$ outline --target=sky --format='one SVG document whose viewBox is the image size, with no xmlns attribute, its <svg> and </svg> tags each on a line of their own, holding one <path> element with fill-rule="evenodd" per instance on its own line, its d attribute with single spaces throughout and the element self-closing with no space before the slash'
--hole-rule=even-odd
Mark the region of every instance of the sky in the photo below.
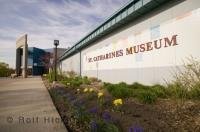
<svg viewBox="0 0 200 132">
<path fill-rule="evenodd" d="M 53 48 L 53 40 L 57 38 L 60 42 L 59 47 L 64 48 L 70 47 L 77 42 L 96 27 L 106 20 L 110 16 L 130 0 L 0 0 L 0 62 L 4 62 L 8 63 L 10 67 L 15 68 L 15 55 L 16 39 L 25 34 L 28 34 L 28 47 L 49 48 Z"/>
</svg>

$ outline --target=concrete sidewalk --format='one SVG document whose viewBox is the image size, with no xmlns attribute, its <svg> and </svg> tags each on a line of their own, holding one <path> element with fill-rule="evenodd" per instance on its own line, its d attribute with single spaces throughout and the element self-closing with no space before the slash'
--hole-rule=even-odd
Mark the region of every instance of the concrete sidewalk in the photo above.
<svg viewBox="0 0 200 132">
<path fill-rule="evenodd" d="M 67 131 L 54 105 L 53 104 L 48 92 L 43 83 L 41 78 L 39 77 L 30 77 L 26 79 L 18 78 L 20 79 L 12 79 L 6 78 L 0 79 L 0 132 L 67 132 Z"/>
</svg>

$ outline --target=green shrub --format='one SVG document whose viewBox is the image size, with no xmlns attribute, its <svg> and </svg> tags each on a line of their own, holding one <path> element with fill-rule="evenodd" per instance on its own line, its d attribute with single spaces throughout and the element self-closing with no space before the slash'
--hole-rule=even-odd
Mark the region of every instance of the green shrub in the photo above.
<svg viewBox="0 0 200 132">
<path fill-rule="evenodd" d="M 134 89 L 146 89 L 150 87 L 151 86 L 148 86 L 141 84 L 137 82 L 133 83 L 133 84 L 128 87 L 130 87 Z"/>
<path fill-rule="evenodd" d="M 61 80 L 60 83 L 64 84 L 66 86 L 71 86 L 69 85 L 70 83 L 69 82 L 71 81 L 67 80 Z"/>
<path fill-rule="evenodd" d="M 60 82 L 67 86 L 75 87 L 79 87 L 82 83 L 83 85 L 83 81 L 82 77 L 78 76 L 77 76 L 73 78 L 65 77 L 60 81 Z"/>
<path fill-rule="evenodd" d="M 138 95 L 138 99 L 144 103 L 149 103 L 150 104 L 155 102 L 157 98 L 155 94 L 155 93 L 152 92 L 148 90 L 147 91 L 143 91 Z"/>
<path fill-rule="evenodd" d="M 200 100 L 200 83 L 199 83 L 195 85 L 193 89 L 190 90 L 192 91 L 189 91 L 189 95 L 190 99 L 196 99 Z"/>
<path fill-rule="evenodd" d="M 182 86 L 182 88 L 187 89 L 189 91 L 195 87 L 196 85 L 200 83 L 200 62 L 199 58 L 195 58 L 191 56 L 192 57 L 187 58 L 187 62 L 184 62 L 184 64 L 182 69 L 178 68 L 177 67 L 177 72 L 176 72 L 173 74 L 174 78 L 174 82 L 171 83 L 179 83 L 180 86 Z"/>
<path fill-rule="evenodd" d="M 71 85 L 75 87 L 79 87 L 81 84 L 85 84 L 90 85 L 91 83 L 91 82 L 88 78 L 87 76 L 86 78 L 86 76 L 82 78 L 81 76 L 77 76 L 73 78 L 71 78 L 70 83 Z"/>
<path fill-rule="evenodd" d="M 188 98 L 188 90 L 184 88 L 181 84 L 177 83 L 172 84 L 168 85 L 167 90 L 168 88 L 168 93 L 170 93 L 170 96 L 177 98 L 184 99 Z"/>
<path fill-rule="evenodd" d="M 85 76 L 82 78 L 83 84 L 85 84 L 90 85 L 91 83 L 91 81 L 87 78 L 89 77 Z"/>
<path fill-rule="evenodd" d="M 150 89 L 157 97 L 162 98 L 166 98 L 167 96 L 167 91 L 165 87 L 161 85 L 157 84 L 152 86 L 151 85 Z"/>
<path fill-rule="evenodd" d="M 98 79 L 94 77 L 90 77 L 89 80 L 92 82 L 98 82 Z"/>
<path fill-rule="evenodd" d="M 46 78 L 50 81 L 48 82 L 53 82 L 55 79 L 55 71 L 53 70 L 54 71 L 50 71 L 46 76 Z M 57 81 L 60 81 L 65 80 L 66 77 L 60 74 L 57 74 Z"/>
<path fill-rule="evenodd" d="M 123 83 L 115 84 L 105 83 L 104 85 L 105 87 L 112 96 L 118 98 L 126 98 L 131 96 L 132 94 L 132 89 L 128 88 L 128 85 L 126 83 L 122 82 Z"/>
<path fill-rule="evenodd" d="M 146 91 L 145 89 L 135 89 L 132 91 L 132 95 L 131 96 L 135 98 L 138 98 L 140 94 Z"/>
<path fill-rule="evenodd" d="M 155 102 L 155 101 L 158 97 L 163 98 L 167 97 L 166 92 L 166 88 L 164 86 L 160 85 L 147 86 L 136 82 L 131 85 L 129 85 L 123 82 L 122 82 L 118 84 L 116 84 L 104 83 L 104 86 L 113 97 L 120 98 L 134 97 L 139 99 L 141 101 L 145 103 L 151 103 Z"/>
<path fill-rule="evenodd" d="M 172 82 L 168 82 L 167 92 L 171 94 L 170 95 L 177 98 L 186 99 L 199 99 L 200 79 L 200 62 L 198 58 L 197 58 L 189 57 L 191 58 L 187 58 L 187 61 L 189 62 L 184 62 L 182 69 L 181 69 L 177 67 L 177 73 L 176 71 L 173 75 L 174 79 Z"/>
<path fill-rule="evenodd" d="M 76 78 L 70 80 L 70 82 L 69 82 L 72 87 L 79 87 L 83 82 L 82 83 L 82 79 L 79 75 L 78 77 L 74 77 Z"/>
<path fill-rule="evenodd" d="M 105 82 L 104 82 L 104 87 L 107 87 L 113 84 Z"/>
<path fill-rule="evenodd" d="M 64 76 L 60 74 L 57 75 L 57 80 L 60 81 L 65 79 L 65 76 Z"/>
<path fill-rule="evenodd" d="M 52 71 L 50 71 L 48 75 L 47 73 L 47 79 L 50 81 L 48 82 L 53 82 L 55 79 L 55 73 Z"/>
</svg>

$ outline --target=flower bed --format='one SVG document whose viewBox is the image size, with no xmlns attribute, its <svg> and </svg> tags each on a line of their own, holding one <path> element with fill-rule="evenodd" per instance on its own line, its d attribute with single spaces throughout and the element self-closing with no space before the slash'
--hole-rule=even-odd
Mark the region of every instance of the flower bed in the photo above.
<svg viewBox="0 0 200 132">
<path fill-rule="evenodd" d="M 84 78 L 78 77 L 65 77 L 60 80 L 56 85 L 52 86 L 49 82 L 46 77 L 43 78 L 45 85 L 49 87 L 49 91 L 56 106 L 65 124 L 69 131 L 78 132 L 82 131 L 103 132 L 118 132 L 125 131 L 123 132 L 146 131 L 200 131 L 200 104 L 199 100 L 187 100 L 183 103 L 179 103 L 180 98 L 176 98 L 174 101 L 173 94 L 163 86 L 159 85 L 147 86 L 137 83 L 130 85 L 124 83 L 114 84 L 107 83 L 103 83 L 96 79 L 92 79 L 85 77 Z M 74 80 L 78 81 L 80 83 L 74 83 Z"/>
</svg>

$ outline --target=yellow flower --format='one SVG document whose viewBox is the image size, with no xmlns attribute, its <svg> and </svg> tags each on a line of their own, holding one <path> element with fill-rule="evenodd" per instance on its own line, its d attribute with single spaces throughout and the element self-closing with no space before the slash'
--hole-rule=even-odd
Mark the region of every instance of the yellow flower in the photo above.
<svg viewBox="0 0 200 132">
<path fill-rule="evenodd" d="M 48 74 L 43 74 L 44 77 L 48 76 L 46 75 Z"/>
<path fill-rule="evenodd" d="M 98 93 L 98 98 L 102 97 L 103 95 L 103 93 L 101 92 Z"/>
<path fill-rule="evenodd" d="M 87 92 L 88 90 L 88 88 L 86 88 L 85 87 L 84 92 Z"/>
<path fill-rule="evenodd" d="M 89 92 L 93 92 L 94 91 L 92 87 L 91 89 L 90 87 Z"/>
<path fill-rule="evenodd" d="M 122 99 L 115 99 L 113 102 L 113 103 L 115 106 L 122 105 L 123 104 Z"/>
<path fill-rule="evenodd" d="M 71 83 L 67 83 L 68 87 L 70 84 Z"/>
<path fill-rule="evenodd" d="M 77 89 L 77 92 L 81 91 L 79 90 L 81 89 Z"/>
</svg>

